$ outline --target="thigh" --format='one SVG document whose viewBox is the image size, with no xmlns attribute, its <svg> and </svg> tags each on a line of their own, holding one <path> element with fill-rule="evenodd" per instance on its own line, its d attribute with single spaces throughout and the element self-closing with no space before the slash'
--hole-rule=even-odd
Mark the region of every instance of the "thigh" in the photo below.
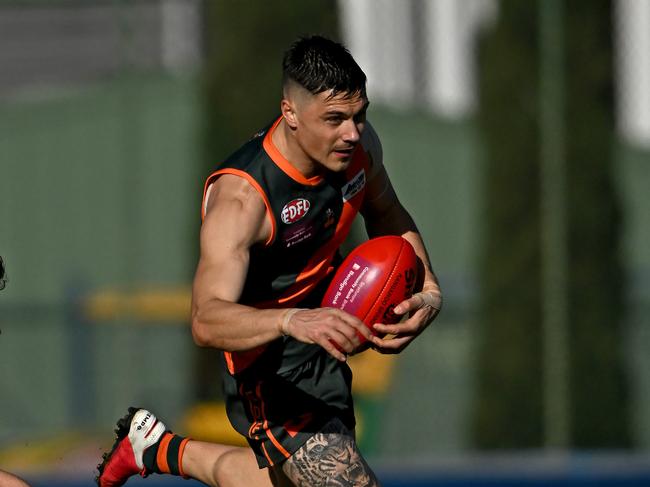
<svg viewBox="0 0 650 487">
<path fill-rule="evenodd" d="M 282 472 L 296 487 L 315 487 L 319 486 L 336 487 L 375 487 L 380 485 L 375 475 L 361 454 L 356 443 L 353 432 L 346 428 L 339 419 L 335 418 L 326 424 L 321 430 L 315 434 L 287 460 L 282 464 Z"/>
</svg>

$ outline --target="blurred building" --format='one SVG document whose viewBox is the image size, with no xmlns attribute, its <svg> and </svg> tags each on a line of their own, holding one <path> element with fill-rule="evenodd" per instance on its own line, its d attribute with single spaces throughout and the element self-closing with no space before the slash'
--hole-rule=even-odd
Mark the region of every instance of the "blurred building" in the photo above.
<svg viewBox="0 0 650 487">
<path fill-rule="evenodd" d="M 345 41 L 368 76 L 370 96 L 379 102 L 400 110 L 423 109 L 444 117 L 455 119 L 469 116 L 476 106 L 475 59 L 475 46 L 477 35 L 486 24 L 492 21 L 497 13 L 497 3 L 492 0 L 426 0 L 402 2 L 363 0 L 348 1 L 340 0 L 339 4 L 342 16 L 341 23 Z"/>
<path fill-rule="evenodd" d="M 498 13 L 498 2 L 494 0 L 412 0 L 401 2 L 386 0 L 339 0 L 342 30 L 346 43 L 368 76 L 370 94 L 374 100 L 398 110 L 428 110 L 435 115 L 451 119 L 461 119 L 471 116 L 476 107 L 476 82 L 475 78 L 476 48 L 481 31 L 493 23 Z M 615 24 L 617 73 L 617 116 L 619 130 L 626 139 L 643 147 L 650 147 L 650 60 L 647 54 L 650 49 L 650 3 L 644 0 L 617 0 Z"/>
<path fill-rule="evenodd" d="M 650 149 L 650 57 L 648 53 L 650 49 L 650 2 L 642 0 L 617 0 L 615 17 L 617 74 L 616 81 L 618 127 L 624 137 L 632 143 Z"/>
<path fill-rule="evenodd" d="M 58 87 L 79 87 L 121 75 L 125 69 L 138 70 L 167 70 L 173 72 L 196 71 L 200 65 L 201 29 L 199 0 L 163 0 L 154 2 L 141 2 L 123 3 L 104 1 L 70 3 L 58 2 L 23 4 L 19 2 L 4 2 L 0 9 L 0 95 L 4 98 L 18 95 L 27 91 L 45 93 Z"/>
</svg>

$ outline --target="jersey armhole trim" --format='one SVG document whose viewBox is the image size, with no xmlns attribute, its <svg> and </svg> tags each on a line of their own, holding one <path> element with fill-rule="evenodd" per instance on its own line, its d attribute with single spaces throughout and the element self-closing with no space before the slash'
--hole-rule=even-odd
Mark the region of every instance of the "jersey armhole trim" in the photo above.
<svg viewBox="0 0 650 487">
<path fill-rule="evenodd" d="M 276 221 L 267 195 L 263 189 L 255 179 L 249 174 L 244 171 L 232 168 L 226 168 L 213 172 L 207 179 L 205 184 L 203 200 L 201 210 L 202 221 L 205 217 L 209 195 L 211 188 L 211 186 L 220 175 L 227 174 L 234 175 L 246 179 L 261 196 L 266 208 L 266 214 L 271 223 L 271 233 L 264 245 L 267 247 L 273 243 L 276 235 Z"/>
</svg>

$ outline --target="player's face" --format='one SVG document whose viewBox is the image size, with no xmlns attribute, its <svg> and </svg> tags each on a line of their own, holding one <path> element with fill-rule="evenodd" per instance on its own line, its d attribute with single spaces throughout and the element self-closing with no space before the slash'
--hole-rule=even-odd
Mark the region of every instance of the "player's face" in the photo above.
<svg viewBox="0 0 650 487">
<path fill-rule="evenodd" d="M 309 95 L 299 108 L 297 129 L 295 132 L 296 140 L 304 153 L 313 163 L 318 164 L 329 170 L 337 172 L 345 170 L 350 164 L 353 152 L 359 142 L 364 128 L 366 117 L 366 112 L 369 102 L 363 94 L 339 94 L 330 98 L 331 91 L 327 91 L 316 95 Z"/>
</svg>

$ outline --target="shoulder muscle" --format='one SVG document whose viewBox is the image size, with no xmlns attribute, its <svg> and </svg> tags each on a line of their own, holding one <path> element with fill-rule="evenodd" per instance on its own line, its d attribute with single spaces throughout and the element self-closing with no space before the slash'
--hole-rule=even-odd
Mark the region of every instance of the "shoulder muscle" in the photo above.
<svg viewBox="0 0 650 487">
<path fill-rule="evenodd" d="M 214 242 L 228 244 L 229 248 L 249 248 L 254 245 L 266 242 L 271 233 L 271 227 L 263 197 L 246 179 L 235 175 L 225 174 L 218 178 L 212 185 L 206 205 L 206 210 L 202 230 L 202 252 L 204 245 L 210 248 Z M 204 242 L 204 236 L 210 240 Z"/>
<path fill-rule="evenodd" d="M 269 238 L 271 225 L 266 215 L 266 207 L 262 196 L 242 177 L 226 174 L 218 178 L 212 185 L 206 203 L 206 212 L 201 230 L 200 243 L 200 257 L 194 282 L 194 301 L 201 302 L 215 297 L 236 302 L 242 290 L 248 266 L 250 248 L 257 244 L 262 244 Z"/>
</svg>

